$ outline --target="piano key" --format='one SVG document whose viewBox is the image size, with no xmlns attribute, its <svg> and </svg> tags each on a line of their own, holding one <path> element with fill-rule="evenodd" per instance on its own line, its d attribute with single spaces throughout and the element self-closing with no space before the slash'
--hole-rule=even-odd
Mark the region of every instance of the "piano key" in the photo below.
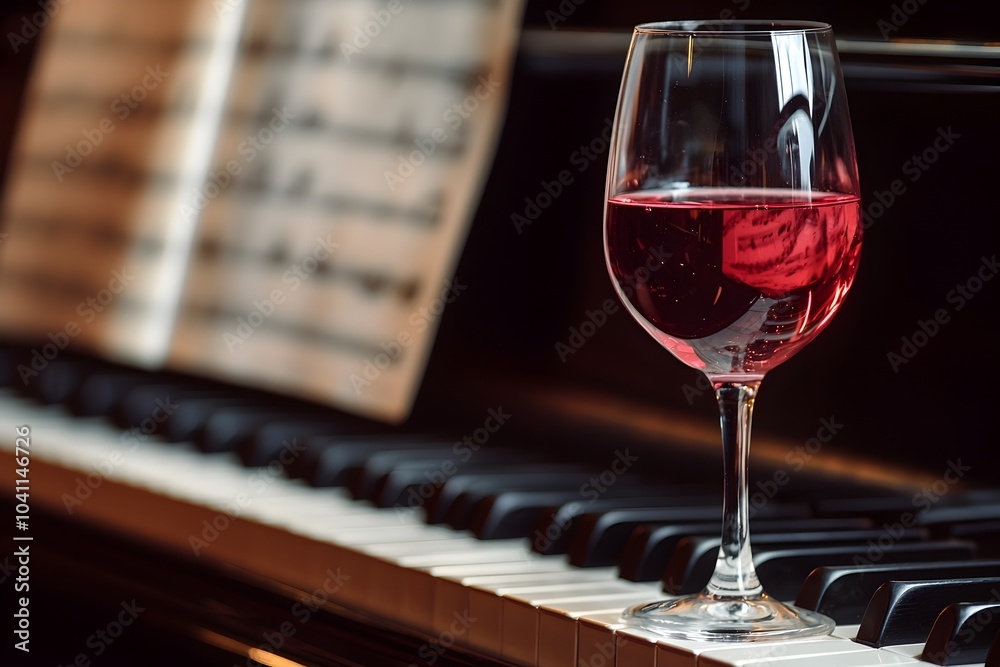
<svg viewBox="0 0 1000 667">
<path fill-rule="evenodd" d="M 862 646 L 848 640 L 827 637 L 784 641 L 766 642 L 706 650 L 699 654 L 697 663 L 699 667 L 865 667 L 879 665 L 921 665 L 919 661 Z"/>
<path fill-rule="evenodd" d="M 972 541 L 977 544 L 979 556 L 993 558 L 1000 558 L 1000 520 L 986 520 L 955 524 L 940 527 L 940 536 Z M 932 526 L 932 535 L 937 531 Z"/>
<path fill-rule="evenodd" d="M 304 453 L 285 468 L 290 477 L 301 478 L 311 485 L 319 487 L 346 486 L 361 469 L 368 458 L 375 452 L 394 450 L 416 450 L 425 448 L 441 439 L 423 434 L 409 434 L 405 435 L 387 434 L 380 435 L 376 434 L 356 437 L 346 436 L 316 436 L 306 439 Z"/>
<path fill-rule="evenodd" d="M 706 537 L 695 536 L 681 540 L 671 557 L 664 572 L 665 591 L 672 594 L 687 594 L 699 592 L 710 577 L 715 567 L 722 538 L 714 536 Z M 758 533 L 753 535 L 752 540 L 756 560 L 765 558 L 768 552 L 815 547 L 830 547 L 853 546 L 856 553 L 863 553 L 867 547 L 867 541 L 874 541 L 884 536 L 884 531 L 875 529 L 862 530 L 788 533 Z M 926 532 L 918 530 L 909 530 L 901 533 L 898 538 L 903 543 L 926 538 Z M 791 596 L 795 595 L 802 578 L 791 583 L 796 586 Z M 788 599 L 773 592 L 771 596 Z"/>
<path fill-rule="evenodd" d="M 496 588 L 554 584 L 605 582 L 613 579 L 613 575 L 603 571 L 570 569 L 563 559 L 555 557 L 544 557 L 539 559 L 516 562 L 432 567 L 427 571 L 435 577 L 433 598 L 435 625 L 442 626 L 456 612 L 462 614 L 470 609 L 469 587 Z"/>
<path fill-rule="evenodd" d="M 409 433 L 403 434 L 385 433 L 354 436 L 337 435 L 333 436 L 314 436 L 305 440 L 305 452 L 287 467 L 289 476 L 304 480 L 312 486 L 348 486 L 372 454 L 383 451 L 424 449 L 441 442 L 441 438 L 422 433 Z"/>
<path fill-rule="evenodd" d="M 79 386 L 94 369 L 99 367 L 96 362 L 85 358 L 77 358 L 71 357 L 58 357 L 50 361 L 46 368 L 29 382 L 22 385 L 24 394 L 43 404 L 61 404 L 67 402 L 79 390 Z"/>
<path fill-rule="evenodd" d="M 515 449 L 496 448 L 489 450 L 481 450 L 467 460 L 456 458 L 452 450 L 446 458 L 433 457 L 423 460 L 408 460 L 396 466 L 376 482 L 372 500 L 377 506 L 388 507 L 399 505 L 415 508 L 422 506 L 438 487 L 457 474 L 472 475 L 485 474 L 499 466 L 520 464 L 529 467 L 538 463 L 535 457 Z"/>
<path fill-rule="evenodd" d="M 615 633 L 625 627 L 619 612 L 586 615 L 580 618 L 578 625 L 578 640 L 576 648 L 576 660 L 573 667 L 582 666 L 614 665 L 616 652 L 615 647 Z"/>
<path fill-rule="evenodd" d="M 1000 632 L 1000 595 L 995 600 L 985 603 L 953 603 L 944 608 L 934 622 L 920 657 L 926 661 L 938 665 L 955 665 L 984 662 L 993 640 Z"/>
<path fill-rule="evenodd" d="M 480 620 L 470 630 L 470 640 L 476 648 L 500 656 L 502 648 L 503 606 L 503 597 L 506 593 L 519 594 L 527 594 L 540 589 L 551 591 L 551 585 L 536 580 L 530 583 L 508 581 L 470 584 L 468 589 L 469 608 L 471 615 Z M 593 591 L 596 586 L 613 585 L 619 583 L 612 568 L 607 568 L 602 570 L 594 570 L 589 576 L 571 577 L 570 581 L 577 582 L 578 590 L 588 587 Z M 546 560 L 558 557 L 534 556 Z M 563 586 L 569 583 L 564 581 L 558 585 Z"/>
<path fill-rule="evenodd" d="M 586 514 L 580 518 L 570 544 L 569 558 L 572 563 L 580 567 L 605 566 L 618 563 L 628 540 L 635 528 L 649 522 L 678 523 L 702 522 L 707 519 L 721 517 L 721 506 L 715 502 L 699 503 L 697 498 L 681 499 L 676 508 L 650 508 L 613 510 L 599 514 Z M 807 516 L 809 508 L 804 505 L 785 505 L 771 504 L 760 510 L 759 515 L 768 517 L 781 516 L 790 519 Z M 722 533 L 720 528 L 715 534 Z"/>
<path fill-rule="evenodd" d="M 537 663 L 539 667 L 575 667 L 579 635 L 580 619 L 585 616 L 599 616 L 612 618 L 615 622 L 619 621 L 621 612 L 630 606 L 647 602 L 650 598 L 643 599 L 609 600 L 602 599 L 597 602 L 590 600 L 560 603 L 556 605 L 542 605 L 539 609 Z M 605 605 L 598 608 L 594 605 Z"/>
<path fill-rule="evenodd" d="M 297 419 L 310 420 L 330 419 L 330 414 L 312 406 L 299 405 L 277 400 L 271 404 L 265 405 L 253 404 L 249 405 L 221 406 L 210 415 L 199 432 L 195 444 L 202 452 L 228 452 L 235 451 L 239 444 L 252 436 L 260 427 L 272 422 L 280 420 L 284 421 Z"/>
<path fill-rule="evenodd" d="M 1000 560 L 984 561 L 912 563 L 881 563 L 833 567 L 829 566 L 818 568 L 808 575 L 795 601 L 796 606 L 815 611 L 830 617 L 839 624 L 858 624 L 871 598 L 880 585 L 891 580 L 919 580 L 951 577 L 958 578 L 1000 576 Z"/>
<path fill-rule="evenodd" d="M 559 589 L 551 586 L 549 591 L 538 589 L 528 592 L 502 591 L 502 629 L 501 654 L 506 658 L 515 662 L 533 665 L 537 663 L 538 642 L 541 606 L 560 606 L 581 602 L 591 605 L 596 611 L 619 605 L 621 609 L 647 601 L 657 594 L 655 587 L 625 582 L 618 582 L 601 587 L 593 585 L 579 585 Z"/>
<path fill-rule="evenodd" d="M 717 533 L 721 533 L 721 504 L 711 503 L 678 507 L 632 509 L 586 514 L 579 519 L 570 543 L 569 560 L 578 567 L 605 566 L 615 563 L 620 553 L 615 547 L 623 549 L 628 536 L 634 528 L 646 523 L 661 522 L 673 524 L 705 523 L 709 520 L 719 520 Z"/>
<path fill-rule="evenodd" d="M 121 428 L 126 430 L 141 426 L 147 435 L 155 433 L 158 425 L 168 419 L 179 404 L 185 397 L 200 398 L 217 395 L 213 389 L 181 379 L 173 381 L 156 381 L 134 385 L 121 398 L 110 414 L 113 422 Z M 149 431 L 147 425 L 154 429 Z"/>
<path fill-rule="evenodd" d="M 500 469 L 487 475 L 457 475 L 450 479 L 425 503 L 429 523 L 446 523 L 457 529 L 467 529 L 471 522 L 476 505 L 490 495 L 505 491 L 518 490 L 522 491 L 537 490 L 579 489 L 590 481 L 593 473 L 574 463 L 544 463 L 531 466 L 520 466 Z"/>
<path fill-rule="evenodd" d="M 655 581 L 660 579 L 672 553 L 683 537 L 721 535 L 722 526 L 721 517 L 717 521 L 686 524 L 654 523 L 637 526 L 627 541 L 619 563 L 621 578 L 633 581 Z M 834 519 L 810 519 L 773 520 L 765 519 L 753 521 L 754 528 L 762 533 L 779 533 L 803 531 L 849 530 L 870 528 L 873 524 L 870 520 L 862 518 Z"/>
<path fill-rule="evenodd" d="M 163 376 L 143 371 L 112 367 L 108 367 L 91 374 L 81 381 L 76 392 L 68 398 L 67 405 L 72 412 L 81 416 L 111 416 L 114 410 L 133 388 L 163 380 Z"/>
<path fill-rule="evenodd" d="M 469 528 L 478 538 L 486 540 L 528 536 L 539 512 L 545 508 L 572 501 L 581 497 L 579 488 L 561 490 L 537 490 L 533 491 L 517 490 L 505 491 L 494 494 L 482 500 L 476 504 Z"/>
<path fill-rule="evenodd" d="M 648 495 L 638 490 L 633 490 L 633 495 L 614 498 L 589 499 L 585 501 L 575 500 L 558 507 L 543 510 L 536 519 L 535 527 L 531 533 L 533 550 L 539 553 L 552 554 L 568 553 L 572 535 L 575 531 L 577 519 L 585 514 L 598 514 L 612 510 L 666 507 L 677 506 L 681 504 L 711 505 L 719 503 L 717 494 L 707 494 L 699 495 L 694 503 L 685 503 L 685 496 Z"/>
<path fill-rule="evenodd" d="M 951 602 L 995 602 L 1000 599 L 1000 576 L 979 578 L 914 581 L 891 581 L 880 586 L 873 596 L 862 618 L 856 641 L 877 648 L 884 646 L 924 642 L 939 612 Z"/>
<path fill-rule="evenodd" d="M 948 507 L 933 507 L 916 515 L 915 520 L 917 525 L 931 527 L 946 527 L 975 521 L 992 520 L 1000 520 L 1000 502 L 983 502 L 971 505 L 966 504 Z"/>
<path fill-rule="evenodd" d="M 187 396 L 182 400 L 178 400 L 179 405 L 170 416 L 157 430 L 157 434 L 161 435 L 166 441 L 175 443 L 196 441 L 210 416 L 220 408 L 229 407 L 245 406 L 253 400 L 237 392 L 215 392 L 198 398 Z"/>
<path fill-rule="evenodd" d="M 355 436 L 371 431 L 372 427 L 357 421 L 344 422 L 327 416 L 292 417 L 290 416 L 278 417 L 257 424 L 253 431 L 235 439 L 235 451 L 245 466 L 252 467 L 262 467 L 278 463 L 283 467 L 296 458 L 305 450 L 305 439 L 317 436 L 338 435 Z"/>
<path fill-rule="evenodd" d="M 626 626 L 615 633 L 616 664 L 640 667 L 656 667 L 656 649 L 658 637 L 652 633 L 634 627 Z"/>
<path fill-rule="evenodd" d="M 436 441 L 427 443 L 419 449 L 402 449 L 390 448 L 374 452 L 368 457 L 361 469 L 352 481 L 349 487 L 353 497 L 360 500 L 374 500 L 377 493 L 379 482 L 397 467 L 415 461 L 424 461 L 428 460 L 438 462 L 444 461 L 455 455 L 452 443 L 448 442 Z M 481 450 L 477 454 L 485 454 L 490 450 Z"/>
<path fill-rule="evenodd" d="M 786 600 L 794 599 L 801 584 L 812 570 L 823 565 L 846 565 L 868 560 L 868 553 L 851 546 L 791 549 L 782 551 L 767 551 L 753 555 L 758 576 L 765 587 L 771 586 L 775 591 L 774 596 Z M 902 542 L 894 544 L 891 549 L 878 551 L 873 559 L 878 562 L 894 563 L 937 561 L 960 561 L 969 560 L 975 556 L 975 545 L 969 542 L 949 541 L 931 541 L 927 542 Z"/>
</svg>

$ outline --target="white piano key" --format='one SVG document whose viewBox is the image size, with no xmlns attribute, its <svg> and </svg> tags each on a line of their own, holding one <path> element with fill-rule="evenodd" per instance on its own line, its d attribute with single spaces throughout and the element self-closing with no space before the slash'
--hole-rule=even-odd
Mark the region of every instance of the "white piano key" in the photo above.
<svg viewBox="0 0 1000 667">
<path fill-rule="evenodd" d="M 886 651 L 911 659 L 919 660 L 924 648 L 924 643 L 912 643 L 914 644 L 895 645 L 882 647 L 880 650 Z"/>
<path fill-rule="evenodd" d="M 574 665 L 578 667 L 601 667 L 615 665 L 615 633 L 626 626 L 621 621 L 620 612 L 612 612 L 588 615 L 580 618 L 578 622 L 578 641 L 576 649 L 576 660 Z"/>
<path fill-rule="evenodd" d="M 839 659 L 850 653 L 871 653 L 875 650 L 852 641 L 828 636 L 824 638 L 805 638 L 797 640 L 759 642 L 748 645 L 736 645 L 704 651 L 699 654 L 698 667 L 756 667 L 768 664 L 783 664 L 787 661 L 791 662 L 805 660 L 804 664 L 815 664 L 811 661 L 828 656 L 834 656 Z"/>
<path fill-rule="evenodd" d="M 507 659 L 534 664 L 537 658 L 540 607 L 587 601 L 596 610 L 620 605 L 624 608 L 629 601 L 648 598 L 652 586 L 639 584 L 625 585 L 633 582 L 616 581 L 595 584 L 543 587 L 522 593 L 502 592 L 501 654 Z"/>
<path fill-rule="evenodd" d="M 560 556 L 546 556 L 531 562 L 482 564 L 474 566 L 449 566 L 430 568 L 429 573 L 434 576 L 434 628 L 440 627 L 456 611 L 463 612 L 470 609 L 469 586 L 492 587 L 505 587 L 524 586 L 533 584 L 578 583 L 608 580 L 604 570 L 573 568 Z"/>
<path fill-rule="evenodd" d="M 633 627 L 626 627 L 617 631 L 615 637 L 615 666 L 620 667 L 656 667 L 657 656 L 656 651 L 656 636 L 651 633 Z"/>
<path fill-rule="evenodd" d="M 537 660 L 538 667 L 575 667 L 579 639 L 580 619 L 585 616 L 606 615 L 617 621 L 625 608 L 640 603 L 649 598 L 628 596 L 618 600 L 609 598 L 599 600 L 602 608 L 595 608 L 595 602 L 589 600 L 541 606 L 539 612 Z"/>
<path fill-rule="evenodd" d="M 859 624 L 851 624 L 849 625 L 838 625 L 831 634 L 832 636 L 852 640 L 857 636 L 857 633 L 860 626 Z"/>
</svg>

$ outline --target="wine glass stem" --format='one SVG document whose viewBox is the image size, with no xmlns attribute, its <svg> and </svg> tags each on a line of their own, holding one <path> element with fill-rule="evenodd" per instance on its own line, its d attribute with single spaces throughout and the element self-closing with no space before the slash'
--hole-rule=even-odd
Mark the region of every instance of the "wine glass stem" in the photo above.
<svg viewBox="0 0 1000 667">
<path fill-rule="evenodd" d="M 754 568 L 749 538 L 748 493 L 747 472 L 753 404 L 761 379 L 751 381 L 713 381 L 720 412 L 724 460 L 724 516 L 721 546 L 714 573 L 704 592 L 708 596 L 720 598 L 760 598 L 764 593 Z"/>
</svg>

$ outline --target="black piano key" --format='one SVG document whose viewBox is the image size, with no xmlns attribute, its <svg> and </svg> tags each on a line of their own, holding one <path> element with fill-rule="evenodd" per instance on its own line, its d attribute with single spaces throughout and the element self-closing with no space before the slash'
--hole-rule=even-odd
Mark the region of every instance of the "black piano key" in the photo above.
<svg viewBox="0 0 1000 667">
<path fill-rule="evenodd" d="M 967 602 L 951 604 L 944 608 L 936 619 L 928 636 L 921 658 L 930 663 L 940 665 L 957 665 L 985 662 L 988 652 L 993 641 L 1000 633 L 1000 597 L 994 601 L 985 603 L 971 603 Z"/>
<path fill-rule="evenodd" d="M 721 542 L 720 536 L 706 537 L 693 537 L 681 540 L 671 557 L 664 572 L 664 591 L 674 594 L 686 594 L 698 592 L 705 586 L 715 568 Z M 884 535 L 883 530 L 873 529 L 862 530 L 783 533 L 755 533 L 751 539 L 755 563 L 772 552 L 784 552 L 798 549 L 847 547 L 852 548 L 860 555 L 868 548 L 867 541 L 874 542 Z M 794 597 L 806 575 L 769 588 L 758 571 L 759 576 L 771 596 L 780 599 L 787 599 Z M 926 538 L 926 532 L 916 529 L 909 529 L 896 538 L 897 542 L 904 543 Z"/>
<path fill-rule="evenodd" d="M 59 357 L 49 362 L 48 366 L 26 385 L 24 393 L 39 402 L 47 405 L 68 403 L 77 391 L 84 380 L 93 372 L 101 367 L 98 363 L 91 360 L 72 357 Z"/>
<path fill-rule="evenodd" d="M 1000 502 L 991 502 L 972 505 L 962 505 L 947 507 L 936 507 L 920 513 L 916 517 L 917 525 L 936 528 L 941 527 L 947 527 L 977 521 L 991 520 L 995 521 L 1000 520 Z"/>
<path fill-rule="evenodd" d="M 957 602 L 995 602 L 1000 599 L 1000 577 L 951 579 L 916 581 L 889 581 L 877 589 L 864 613 L 855 641 L 876 648 L 895 645 L 921 643 L 925 641 L 940 611 L 947 605 Z"/>
<path fill-rule="evenodd" d="M 576 500 L 556 508 L 545 508 L 536 519 L 536 523 L 531 534 L 531 549 L 537 553 L 544 555 L 564 554 L 569 552 L 572 537 L 578 525 L 578 518 L 586 514 L 598 514 L 613 510 L 670 507 L 677 507 L 679 503 L 693 500 L 687 504 L 702 505 L 712 505 L 718 502 L 718 495 L 706 491 L 702 496 L 670 496 L 646 495 L 592 499 L 586 501 Z"/>
<path fill-rule="evenodd" d="M 155 382 L 158 376 L 146 371 L 111 367 L 97 371 L 82 380 L 75 394 L 69 397 L 68 407 L 74 413 L 80 416 L 107 416 L 112 414 L 117 407 L 134 388 Z"/>
<path fill-rule="evenodd" d="M 858 624 L 871 598 L 879 586 L 891 580 L 905 581 L 930 579 L 984 577 L 1000 576 L 1000 560 L 984 561 L 896 563 L 879 563 L 833 567 L 829 566 L 819 567 L 808 575 L 799 592 L 795 604 L 800 607 L 816 611 L 829 617 L 841 625 Z"/>
<path fill-rule="evenodd" d="M 283 467 L 300 456 L 305 448 L 305 441 L 312 437 L 323 436 L 339 436 L 354 437 L 371 431 L 371 427 L 355 420 L 324 415 L 298 418 L 283 417 L 258 423 L 254 429 L 235 440 L 235 451 L 244 465 L 250 467 L 262 467 L 280 463 Z"/>
<path fill-rule="evenodd" d="M 215 392 L 200 397 L 188 396 L 183 400 L 179 401 L 179 405 L 169 419 L 164 422 L 158 432 L 165 439 L 169 442 L 189 442 L 197 440 L 201 432 L 211 415 L 221 408 L 228 407 L 244 406 L 254 401 L 251 397 L 234 389 L 230 391 Z"/>
<path fill-rule="evenodd" d="M 373 500 L 377 493 L 380 480 L 398 466 L 414 461 L 429 460 L 440 462 L 455 456 L 452 442 L 428 443 L 420 449 L 389 449 L 376 452 L 370 455 L 362 468 L 351 482 L 348 488 L 354 498 L 360 500 Z M 480 450 L 477 455 L 490 450 Z M 465 456 L 457 458 L 462 461 Z"/>
<path fill-rule="evenodd" d="M 576 490 L 578 495 L 560 503 L 587 498 L 582 492 L 593 477 L 593 473 L 585 471 L 577 464 L 538 464 L 538 465 L 503 468 L 485 475 L 457 475 L 444 484 L 426 503 L 427 521 L 431 523 L 445 523 L 459 530 L 469 529 L 477 505 L 494 494 L 505 491 L 552 490 Z"/>
<path fill-rule="evenodd" d="M 692 524 L 666 524 L 660 523 L 644 524 L 635 528 L 627 541 L 619 563 L 619 576 L 627 580 L 639 582 L 655 581 L 660 579 L 672 553 L 682 538 L 697 536 L 720 536 L 722 529 L 721 517 L 715 521 Z M 835 519 L 772 519 L 754 520 L 753 528 L 762 533 L 775 533 L 871 529 L 873 525 L 870 520 L 861 518 Z"/>
<path fill-rule="evenodd" d="M 483 540 L 520 538 L 527 537 L 530 533 L 538 512 L 547 507 L 568 502 L 580 497 L 578 488 L 563 490 L 526 490 L 507 491 L 492 495 L 478 502 L 475 507 L 469 528 L 476 537 Z"/>
<path fill-rule="evenodd" d="M 588 514 L 581 517 L 571 542 L 569 554 L 570 563 L 579 567 L 603 567 L 617 564 L 634 529 L 643 524 L 655 522 L 677 522 L 667 510 L 661 515 L 654 509 L 634 510 L 620 510 L 594 515 Z M 757 518 L 772 517 L 801 518 L 809 515 L 810 507 L 804 504 L 786 504 L 770 503 L 758 509 Z M 714 508 L 716 517 L 721 517 L 722 509 L 716 494 L 705 502 L 698 503 L 698 498 L 690 498 L 687 506 L 700 510 L 689 521 L 706 521 L 711 515 L 703 510 Z"/>
<path fill-rule="evenodd" d="M 253 436 L 260 427 L 272 422 L 293 420 L 328 419 L 330 415 L 324 415 L 318 410 L 301 407 L 284 405 L 271 407 L 249 406 L 241 405 L 237 406 L 219 408 L 211 414 L 198 434 L 195 443 L 199 450 L 207 453 L 232 452 L 243 442 Z"/>
<path fill-rule="evenodd" d="M 421 507 L 432 494 L 449 479 L 458 474 L 470 475 L 487 474 L 498 466 L 507 465 L 535 465 L 538 461 L 532 456 L 519 450 L 502 448 L 488 450 L 481 450 L 467 460 L 457 459 L 453 457 L 417 461 L 409 460 L 384 475 L 376 482 L 372 502 L 379 507 L 404 507 L 414 508 Z"/>
<path fill-rule="evenodd" d="M 122 395 L 117 405 L 113 407 L 110 415 L 117 426 L 128 431 L 138 427 L 147 436 L 159 431 L 162 425 L 187 398 L 195 399 L 212 395 L 215 390 L 208 385 L 188 380 L 163 380 L 156 378 L 151 382 L 133 386 Z"/>
<path fill-rule="evenodd" d="M 423 434 L 405 435 L 385 434 L 387 435 L 366 435 L 357 437 L 337 436 L 316 436 L 306 439 L 304 453 L 285 468 L 290 477 L 302 479 L 312 486 L 323 487 L 347 486 L 360 471 L 369 457 L 379 451 L 422 449 L 441 440 Z"/>
<path fill-rule="evenodd" d="M 979 555 L 985 558 L 1000 558 L 1000 520 L 988 520 L 986 521 L 976 521 L 937 527 L 931 527 L 932 534 L 943 538 L 948 537 L 972 541 L 977 544 Z M 937 535 L 939 529 L 941 534 Z"/>
<path fill-rule="evenodd" d="M 600 567 L 614 565 L 618 561 L 630 534 L 639 525 L 654 522 L 668 522 L 672 524 L 706 523 L 721 516 L 721 506 L 710 501 L 681 507 L 617 510 L 601 513 L 585 514 L 577 521 L 577 528 L 572 537 L 569 550 L 569 562 L 578 567 Z"/>
</svg>

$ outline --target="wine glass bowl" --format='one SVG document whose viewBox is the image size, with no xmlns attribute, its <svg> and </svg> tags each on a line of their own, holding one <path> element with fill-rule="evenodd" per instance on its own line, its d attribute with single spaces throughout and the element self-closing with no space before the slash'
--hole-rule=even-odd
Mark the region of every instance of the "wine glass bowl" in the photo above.
<svg viewBox="0 0 1000 667">
<path fill-rule="evenodd" d="M 838 310 L 853 281 L 860 255 L 861 213 L 855 152 L 842 76 L 831 27 L 822 23 L 758 21 L 689 21 L 639 25 L 635 28 L 623 77 L 609 159 L 604 229 L 607 266 L 619 297 L 642 327 L 682 362 L 707 374 L 719 400 L 725 470 L 723 537 L 716 572 L 701 595 L 660 601 L 627 610 L 629 623 L 669 636 L 728 641 L 825 634 L 833 628 L 832 621 L 815 613 L 787 606 L 766 597 L 754 572 L 747 523 L 746 463 L 753 403 L 762 377 L 816 337 Z M 655 270 L 639 271 L 649 265 L 651 252 L 656 258 Z"/>
</svg>

